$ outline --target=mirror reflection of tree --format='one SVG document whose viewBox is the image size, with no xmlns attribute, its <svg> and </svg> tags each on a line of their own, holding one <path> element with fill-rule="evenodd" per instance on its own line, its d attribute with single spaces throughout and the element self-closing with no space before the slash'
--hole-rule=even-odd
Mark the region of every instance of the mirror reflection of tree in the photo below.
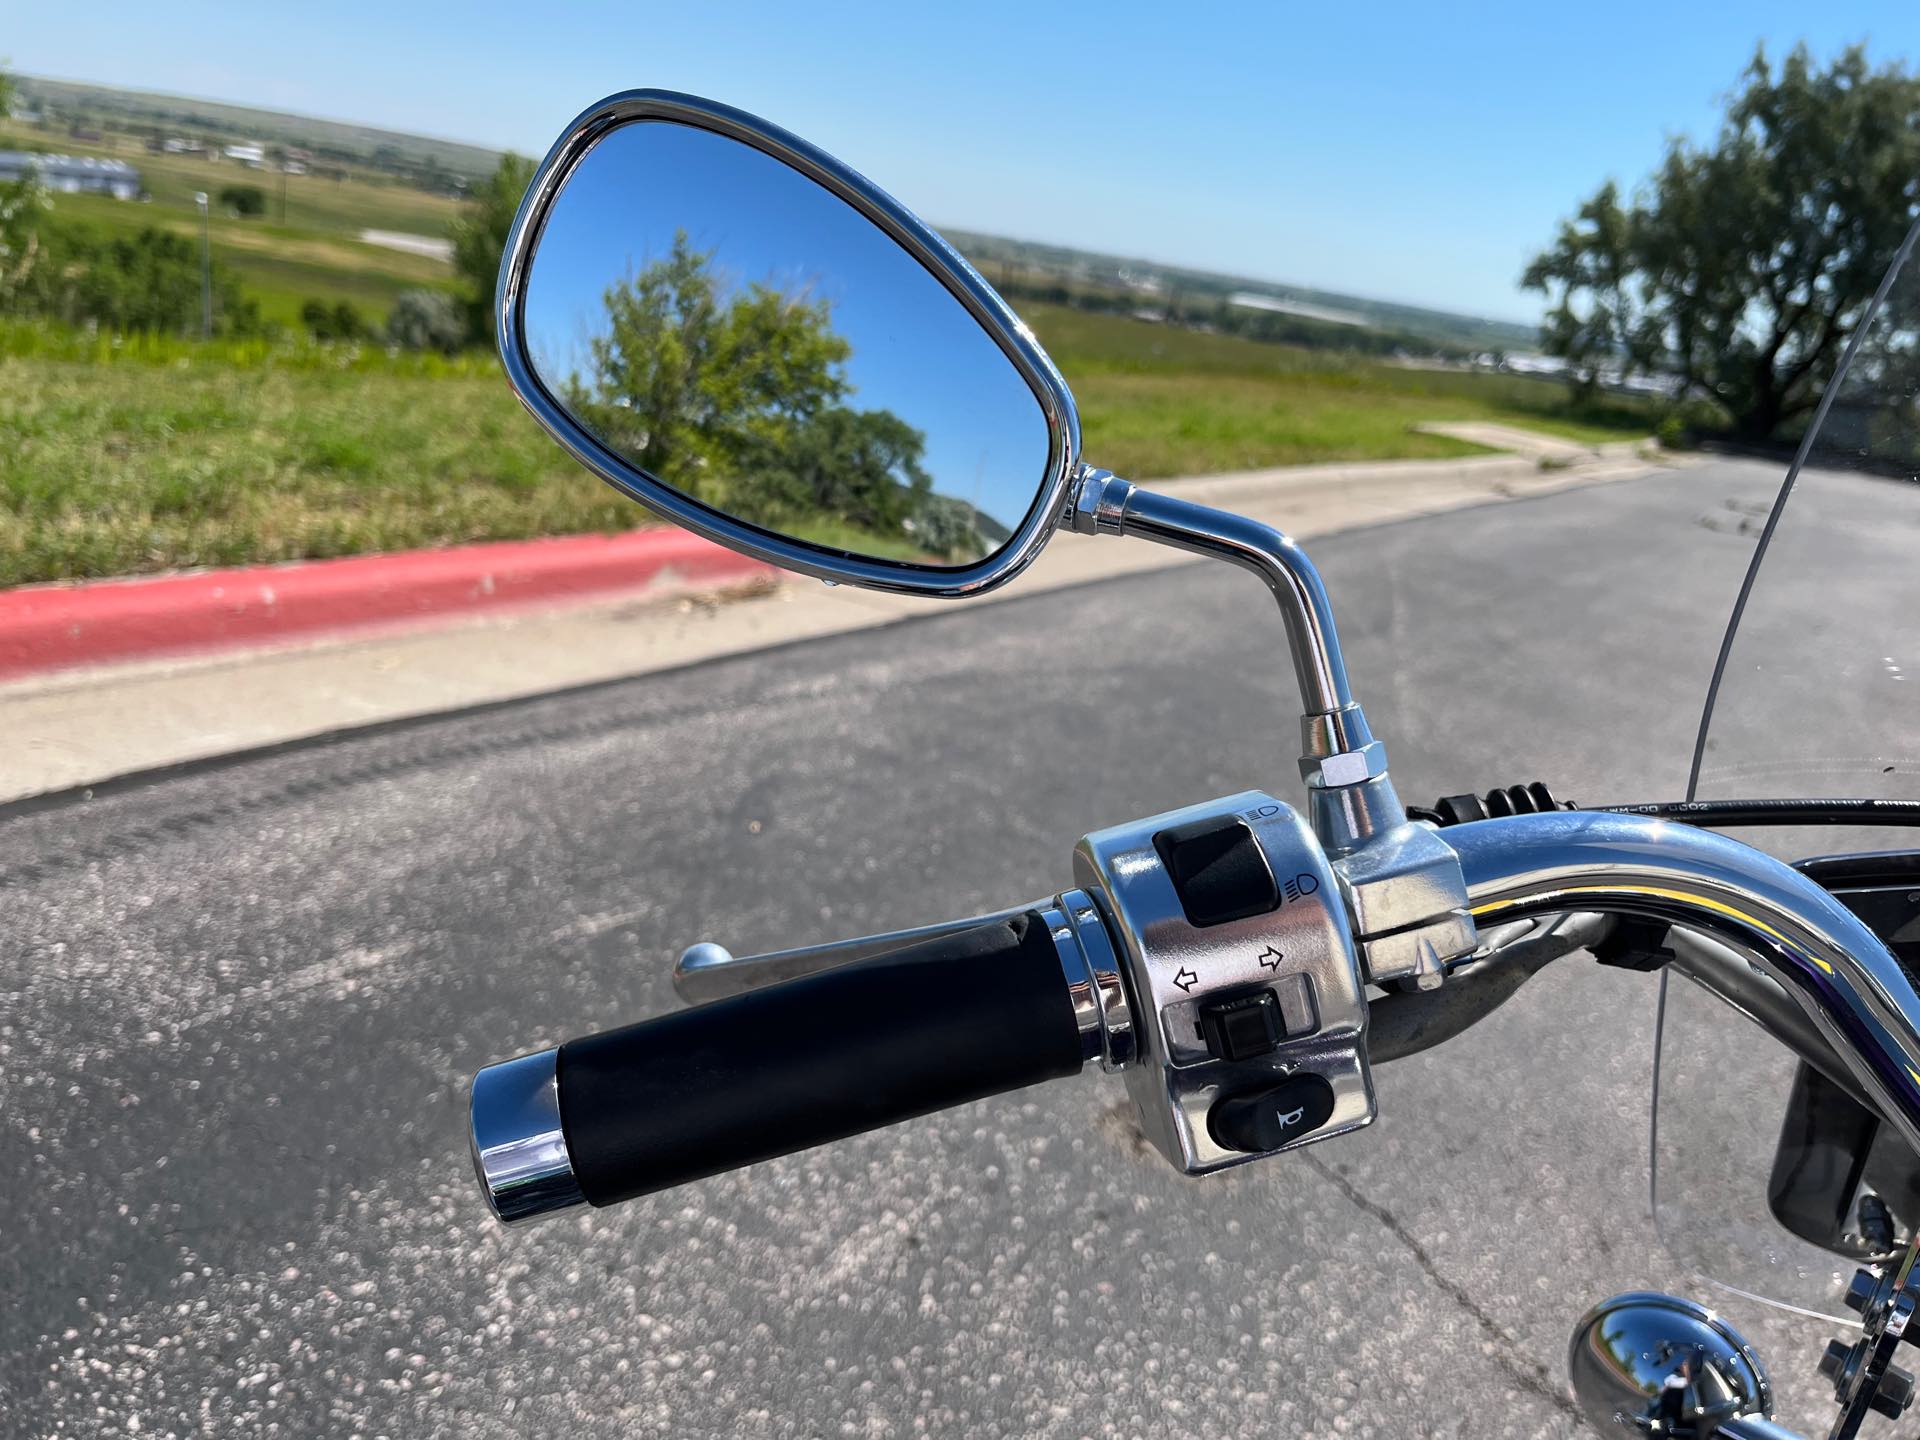
<svg viewBox="0 0 1920 1440">
<path fill-rule="evenodd" d="M 604 292 L 604 322 L 587 341 L 587 374 L 574 373 L 565 388 L 565 403 L 603 442 L 658 478 L 716 510 L 757 525 L 860 553 L 956 564 L 978 559 L 994 548 L 983 530 L 999 530 L 966 502 L 937 494 L 923 462 L 926 435 L 889 410 L 856 410 L 845 368 L 853 347 L 833 329 L 829 302 L 757 283 L 733 289 L 715 272 L 711 252 L 695 251 L 682 231 L 668 256 L 647 264 Z"/>
</svg>

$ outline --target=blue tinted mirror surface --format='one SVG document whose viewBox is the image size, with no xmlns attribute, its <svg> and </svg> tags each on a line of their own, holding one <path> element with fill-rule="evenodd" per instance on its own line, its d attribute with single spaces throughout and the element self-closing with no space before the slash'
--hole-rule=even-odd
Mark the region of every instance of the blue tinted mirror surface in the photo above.
<svg viewBox="0 0 1920 1440">
<path fill-rule="evenodd" d="M 808 543 L 869 558 L 943 567 L 970 566 L 1002 548 L 1038 499 L 1049 466 L 1049 432 L 1039 400 L 999 345 L 935 275 L 849 204 L 771 155 L 712 131 L 664 121 L 635 121 L 612 131 L 582 158 L 551 203 L 529 266 L 521 319 L 531 368 L 547 392 L 600 443 L 660 482 L 725 515 Z"/>
</svg>

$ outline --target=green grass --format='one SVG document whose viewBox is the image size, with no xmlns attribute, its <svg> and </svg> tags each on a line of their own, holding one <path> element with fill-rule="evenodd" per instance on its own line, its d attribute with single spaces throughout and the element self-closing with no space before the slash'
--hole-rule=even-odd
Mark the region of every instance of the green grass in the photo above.
<svg viewBox="0 0 1920 1440">
<path fill-rule="evenodd" d="M 361 355 L 351 368 L 325 368 L 294 357 L 290 363 L 114 363 L 11 353 L 0 364 L 0 585 L 371 552 L 434 544 L 632 527 L 641 512 L 565 457 L 513 400 L 494 366 L 438 375 L 404 361 L 388 368 Z"/>
<path fill-rule="evenodd" d="M 0 323 L 0 585 L 331 556 L 449 543 L 631 528 L 647 516 L 566 458 L 513 400 L 491 356 L 390 355 L 377 348 L 278 341 L 95 337 L 49 326 Z M 1439 457 L 1473 453 L 1475 447 L 1408 428 L 1421 420 L 1494 419 L 1594 441 L 1649 433 L 1653 416 L 1632 405 L 1575 415 L 1558 386 L 1519 378 L 1408 369 L 1036 306 L 1030 317 L 1080 398 L 1088 458 L 1137 478 L 1350 458 Z"/>
<path fill-rule="evenodd" d="M 1558 383 L 1526 377 L 1419 369 L 1043 305 L 1029 305 L 1024 316 L 1061 367 L 1079 403 L 1086 454 L 1093 462 L 1138 479 L 1345 459 L 1440 458 L 1485 452 L 1479 446 L 1414 430 L 1423 421 L 1499 421 L 1591 443 L 1648 436 L 1656 418 L 1647 407 L 1617 401 L 1600 410 L 1574 412 Z"/>
<path fill-rule="evenodd" d="M 243 295 L 259 302 L 262 318 L 296 327 L 301 307 L 307 300 L 349 301 L 371 322 L 382 321 L 398 293 L 413 288 L 452 288 L 456 282 L 451 267 L 432 259 L 362 243 L 342 236 L 214 215 L 208 225 L 213 257 L 238 278 Z M 55 212 L 63 221 L 76 222 L 105 235 L 131 235 L 146 227 L 166 229 L 199 240 L 198 214 L 182 214 L 153 205 L 116 201 L 107 197 L 62 195 L 55 199 Z"/>
</svg>

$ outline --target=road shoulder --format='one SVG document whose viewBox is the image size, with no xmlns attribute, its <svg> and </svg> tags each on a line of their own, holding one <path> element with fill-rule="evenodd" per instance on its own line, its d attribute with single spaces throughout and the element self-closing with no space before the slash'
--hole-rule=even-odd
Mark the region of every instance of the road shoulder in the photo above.
<svg viewBox="0 0 1920 1440">
<path fill-rule="evenodd" d="M 663 598 L 622 598 L 475 618 L 432 628 L 182 660 L 136 663 L 43 676 L 0 687 L 0 731 L 11 738 L 0 758 L 0 802 L 84 787 L 131 774 L 368 726 L 657 672 L 705 660 L 933 613 L 953 602 L 884 595 L 789 577 Z M 1319 465 L 1159 482 L 1185 496 L 1272 523 L 1301 538 L 1653 474 L 1680 462 L 1623 444 L 1543 465 L 1541 455 L 1495 455 L 1459 461 Z M 1061 533 L 1033 569 L 983 603 L 1194 561 L 1165 548 Z"/>
</svg>

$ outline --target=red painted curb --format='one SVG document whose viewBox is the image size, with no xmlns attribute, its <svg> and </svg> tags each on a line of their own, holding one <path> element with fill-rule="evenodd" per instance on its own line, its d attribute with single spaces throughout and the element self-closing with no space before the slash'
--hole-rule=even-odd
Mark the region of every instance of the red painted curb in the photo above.
<svg viewBox="0 0 1920 1440">
<path fill-rule="evenodd" d="M 277 641 L 446 615 L 665 585 L 735 581 L 773 572 L 771 568 L 679 529 L 660 528 L 618 534 L 490 543 L 380 555 L 122 580 L 33 586 L 0 593 L 0 678 L 124 659 L 271 644 Z"/>
</svg>

